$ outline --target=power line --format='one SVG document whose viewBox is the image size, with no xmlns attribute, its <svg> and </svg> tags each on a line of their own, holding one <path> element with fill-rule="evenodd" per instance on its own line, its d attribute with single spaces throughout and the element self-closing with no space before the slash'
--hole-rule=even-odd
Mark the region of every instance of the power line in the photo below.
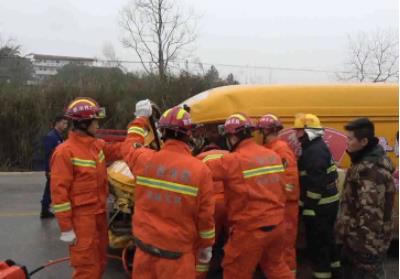
<svg viewBox="0 0 400 279">
<path fill-rule="evenodd" d="M 341 71 L 310 68 L 283 67 L 250 65 L 236 64 L 215 63 L 205 62 L 178 61 L 175 62 L 192 65 L 198 65 L 196 66 L 202 65 L 209 66 L 224 67 L 244 69 L 254 69 L 276 71 L 280 71 L 303 72 L 322 73 L 331 74 L 349 74 L 353 72 L 349 71 Z M 94 62 L 106 63 L 125 64 L 155 64 L 155 62 L 149 61 L 122 60 L 111 60 L 99 59 L 95 58 Z M 18 59 L 23 58 L 18 56 L 0 56 L 0 58 L 14 59 Z M 74 61 L 75 63 L 80 61 Z"/>
<path fill-rule="evenodd" d="M 348 71 L 344 71 L 326 70 L 322 69 L 300 68 L 285 67 L 263 66 L 258 66 L 235 64 L 212 63 L 208 62 L 200 62 L 180 61 L 175 62 L 188 64 L 193 65 L 199 65 L 225 67 L 237 68 L 246 69 L 260 69 L 264 70 L 285 71 L 307 72 L 328 73 L 352 73 Z M 142 64 L 142 61 L 122 60 L 106 60 L 96 59 L 96 61 L 101 62 L 115 63 L 138 64 Z M 145 61 L 144 64 L 150 64 L 155 63 L 150 61 Z"/>
</svg>

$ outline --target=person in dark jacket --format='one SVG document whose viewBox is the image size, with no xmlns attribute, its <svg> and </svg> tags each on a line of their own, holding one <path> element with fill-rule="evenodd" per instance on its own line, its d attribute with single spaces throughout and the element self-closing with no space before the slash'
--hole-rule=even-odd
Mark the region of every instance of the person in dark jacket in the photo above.
<svg viewBox="0 0 400 279">
<path fill-rule="evenodd" d="M 296 135 L 302 146 L 302 152 L 298 160 L 298 166 L 300 177 L 300 187 L 301 191 L 300 198 L 300 210 L 305 227 L 305 231 L 307 246 L 307 250 L 310 257 L 313 274 L 313 278 L 341 278 L 341 271 L 338 250 L 335 243 L 334 232 L 334 226 L 338 210 L 339 200 L 339 194 L 337 188 L 337 169 L 331 153 L 328 147 L 322 138 L 324 130 L 317 116 L 310 114 L 298 114 L 295 119 L 294 127 L 296 131 Z"/>
<path fill-rule="evenodd" d="M 385 256 L 391 241 L 393 226 L 392 220 L 394 200 L 396 189 L 392 175 L 394 168 L 392 163 L 385 153 L 374 133 L 374 124 L 367 118 L 359 118 L 344 126 L 347 132 L 348 142 L 347 151 L 351 159 L 352 164 L 346 174 L 345 183 L 340 206 L 340 211 L 336 225 L 336 235 L 338 240 L 342 245 L 342 264 L 345 279 L 376 279 L 385 278 L 383 265 Z"/>
<path fill-rule="evenodd" d="M 68 128 L 68 123 L 67 119 L 63 116 L 56 116 L 53 122 L 53 127 L 43 139 L 44 153 L 46 182 L 44 191 L 41 202 L 42 207 L 40 217 L 42 219 L 49 218 L 53 218 L 54 214 L 50 210 L 51 199 L 50 188 L 50 177 L 51 173 L 49 165 L 50 160 L 53 153 L 55 149 L 59 144 L 63 142 L 63 138 L 62 134 Z"/>
</svg>

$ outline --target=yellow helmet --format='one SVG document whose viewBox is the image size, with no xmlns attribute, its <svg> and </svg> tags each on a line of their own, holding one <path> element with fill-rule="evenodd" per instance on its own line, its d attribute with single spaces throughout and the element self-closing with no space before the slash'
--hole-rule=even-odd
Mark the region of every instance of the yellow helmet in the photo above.
<svg viewBox="0 0 400 279">
<path fill-rule="evenodd" d="M 312 114 L 308 114 L 300 113 L 295 116 L 294 127 L 296 129 L 302 129 L 306 128 L 317 129 L 321 129 L 323 128 L 318 117 L 316 115 Z"/>
</svg>

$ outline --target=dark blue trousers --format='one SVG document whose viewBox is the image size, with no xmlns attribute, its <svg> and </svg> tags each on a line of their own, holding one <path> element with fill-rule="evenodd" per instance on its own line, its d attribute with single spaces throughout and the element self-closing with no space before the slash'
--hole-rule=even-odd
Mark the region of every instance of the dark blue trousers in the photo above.
<svg viewBox="0 0 400 279">
<path fill-rule="evenodd" d="M 50 210 L 49 209 L 51 204 L 51 200 L 50 183 L 50 177 L 47 173 L 46 175 L 46 182 L 45 187 L 42 198 L 41 202 L 42 206 L 42 211 Z"/>
</svg>

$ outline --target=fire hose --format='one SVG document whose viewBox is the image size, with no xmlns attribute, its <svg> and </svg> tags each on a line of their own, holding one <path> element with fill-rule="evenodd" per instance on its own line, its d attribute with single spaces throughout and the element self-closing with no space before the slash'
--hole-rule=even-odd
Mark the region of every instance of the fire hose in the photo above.
<svg viewBox="0 0 400 279">
<path fill-rule="evenodd" d="M 28 273 L 26 267 L 18 264 L 11 260 L 7 260 L 3 262 L 0 261 L 0 279 L 10 279 L 8 278 L 17 279 L 29 279 L 33 275 L 42 270 L 48 267 L 62 263 L 70 260 L 70 257 L 61 258 L 54 260 L 50 260 L 45 264 L 36 268 Z M 128 265 L 124 259 L 118 256 L 107 254 L 107 258 L 119 260 L 123 262 L 124 269 L 129 273 Z"/>
<path fill-rule="evenodd" d="M 68 261 L 71 258 L 69 257 L 65 257 L 63 258 L 62 258 L 54 260 L 50 260 L 48 263 L 41 266 L 35 269 L 29 273 L 29 276 L 31 276 L 36 273 L 50 266 L 58 264 L 64 262 Z M 113 259 L 123 261 L 123 260 L 121 257 L 113 255 L 108 254 L 107 256 L 109 259 Z"/>
</svg>

